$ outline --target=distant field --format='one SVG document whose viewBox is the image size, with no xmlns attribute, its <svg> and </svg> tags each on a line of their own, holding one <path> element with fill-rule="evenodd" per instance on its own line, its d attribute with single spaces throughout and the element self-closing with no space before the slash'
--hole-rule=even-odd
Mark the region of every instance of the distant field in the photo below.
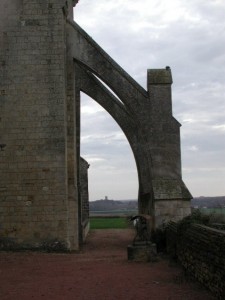
<svg viewBox="0 0 225 300">
<path fill-rule="evenodd" d="M 225 208 L 200 208 L 200 211 L 203 213 L 210 214 L 214 213 L 213 214 L 215 213 L 216 214 L 224 214 L 225 216 Z"/>
<path fill-rule="evenodd" d="M 101 217 L 91 217 L 90 220 L 90 228 L 93 229 L 123 229 L 128 227 L 128 223 L 126 218 L 120 217 L 115 217 L 117 218 L 111 217 L 107 218 Z"/>
</svg>

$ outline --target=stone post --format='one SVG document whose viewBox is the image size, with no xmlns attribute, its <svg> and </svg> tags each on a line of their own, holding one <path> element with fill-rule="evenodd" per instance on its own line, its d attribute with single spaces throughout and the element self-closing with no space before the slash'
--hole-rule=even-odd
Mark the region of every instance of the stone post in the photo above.
<svg viewBox="0 0 225 300">
<path fill-rule="evenodd" d="M 192 197 L 182 180 L 181 169 L 180 133 L 180 125 L 172 114 L 172 106 L 171 91 L 172 77 L 170 68 L 166 67 L 165 69 L 154 69 L 148 70 L 148 90 L 151 107 L 150 125 L 151 144 L 152 177 L 154 200 L 155 226 L 157 227 L 170 220 L 177 220 L 181 219 L 190 213 L 190 200 Z"/>
</svg>

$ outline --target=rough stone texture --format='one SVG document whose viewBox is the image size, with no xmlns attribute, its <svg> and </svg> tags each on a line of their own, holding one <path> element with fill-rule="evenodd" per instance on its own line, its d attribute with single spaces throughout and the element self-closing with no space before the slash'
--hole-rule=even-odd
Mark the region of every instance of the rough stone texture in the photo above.
<svg viewBox="0 0 225 300">
<path fill-rule="evenodd" d="M 89 231 L 90 226 L 89 217 L 89 200 L 88 181 L 88 171 L 89 165 L 87 161 L 82 158 L 80 158 L 80 180 L 79 184 L 80 190 L 80 196 L 81 206 L 80 204 L 81 210 L 81 228 L 82 238 L 81 236 L 82 241 L 86 241 L 85 240 Z"/>
<path fill-rule="evenodd" d="M 167 223 L 171 220 L 176 221 L 178 221 L 182 219 L 191 213 L 190 201 L 180 200 L 161 200 L 163 201 L 159 201 L 155 202 L 155 223 L 156 227 L 160 227 L 159 226 Z"/>
<path fill-rule="evenodd" d="M 72 160 L 69 156 L 68 140 L 65 134 L 67 130 L 67 110 L 65 109 L 67 88 L 65 78 L 66 69 L 65 24 L 66 20 L 62 8 L 65 1 L 60 0 L 50 1 L 37 0 L 33 1 L 11 0 L 0 0 L 0 29 L 0 59 L 1 63 L 0 82 L 0 142 L 6 144 L 5 150 L 0 152 L 0 198 L 1 202 L 0 221 L 0 234 L 11 247 L 40 248 L 50 241 L 56 241 L 71 249 L 77 248 L 78 242 L 76 220 L 76 190 L 71 191 L 74 197 L 68 198 L 68 181 L 73 180 L 73 186 L 77 187 L 75 181 L 68 176 L 68 166 Z M 0 247 L 5 247 L 3 242 Z M 74 230 L 68 230 L 72 226 Z"/>
<path fill-rule="evenodd" d="M 1 248 L 54 248 L 77 250 L 82 239 L 82 213 L 79 184 L 80 132 L 80 92 L 82 91 L 90 96 L 106 109 L 118 123 L 128 139 L 136 161 L 139 181 L 139 213 L 153 215 L 161 213 L 155 217 L 157 227 L 161 224 L 167 209 L 162 210 L 160 201 L 180 201 L 179 205 L 168 204 L 172 208 L 169 217 L 174 218 L 188 213 L 188 208 L 184 204 L 184 200 L 189 201 L 191 196 L 182 180 L 181 169 L 179 124 L 172 116 L 171 88 L 172 78 L 170 68 L 154 70 L 148 70 L 148 85 L 146 91 L 131 77 L 73 21 L 73 7 L 77 4 L 77 0 L 0 0 L 0 144 L 7 144 L 0 154 L 0 223 Z M 115 97 L 112 93 L 98 78 L 111 88 L 119 98 Z"/>
<path fill-rule="evenodd" d="M 181 264 L 187 271 L 216 295 L 217 299 L 225 299 L 225 259 L 224 255 L 225 243 L 225 231 L 215 229 L 200 225 L 192 225 L 184 232 L 177 231 L 177 225 L 172 222 L 167 231 L 167 248 L 169 253 L 174 257 L 176 256 Z"/>
</svg>

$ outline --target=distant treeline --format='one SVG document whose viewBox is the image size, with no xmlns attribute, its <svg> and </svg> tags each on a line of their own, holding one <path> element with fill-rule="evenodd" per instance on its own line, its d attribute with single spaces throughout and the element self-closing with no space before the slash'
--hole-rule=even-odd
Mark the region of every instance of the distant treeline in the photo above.
<svg viewBox="0 0 225 300">
<path fill-rule="evenodd" d="M 98 211 L 121 210 L 137 210 L 138 208 L 138 204 L 137 200 L 95 200 L 97 201 L 93 201 L 89 202 L 89 205 L 90 211 Z"/>
<path fill-rule="evenodd" d="M 196 206 L 200 208 L 204 207 L 213 208 L 220 208 L 225 207 L 225 196 L 221 196 L 219 197 L 197 197 L 192 199 L 191 203 L 192 207 L 196 207 Z"/>
<path fill-rule="evenodd" d="M 90 201 L 89 204 L 90 211 L 94 211 L 125 210 L 138 210 L 138 204 L 137 200 L 104 200 L 106 199 L 102 200 Z M 197 207 L 201 208 L 203 207 L 214 208 L 218 208 L 225 207 L 225 196 L 217 197 L 205 197 L 201 196 L 203 197 L 196 197 L 191 200 L 191 206 L 193 207 Z"/>
</svg>

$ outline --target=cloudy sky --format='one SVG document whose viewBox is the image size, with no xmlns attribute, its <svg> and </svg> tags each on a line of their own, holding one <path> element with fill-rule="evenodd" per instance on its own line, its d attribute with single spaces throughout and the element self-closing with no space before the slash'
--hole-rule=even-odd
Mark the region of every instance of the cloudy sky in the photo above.
<svg viewBox="0 0 225 300">
<path fill-rule="evenodd" d="M 171 66 L 173 77 L 173 115 L 182 124 L 181 131 L 181 139 L 183 179 L 193 196 L 214 196 L 225 195 L 225 0 L 219 0 L 104 0 L 80 0 L 74 11 L 75 21 L 118 63 L 141 85 L 146 89 L 146 81 L 147 69 Z M 130 147 L 122 131 L 107 112 L 91 99 L 82 94 L 82 156 L 90 162 L 89 177 L 90 200 L 100 199 L 107 195 L 111 199 L 136 199 L 138 191 L 138 184 L 136 167 Z"/>
</svg>

